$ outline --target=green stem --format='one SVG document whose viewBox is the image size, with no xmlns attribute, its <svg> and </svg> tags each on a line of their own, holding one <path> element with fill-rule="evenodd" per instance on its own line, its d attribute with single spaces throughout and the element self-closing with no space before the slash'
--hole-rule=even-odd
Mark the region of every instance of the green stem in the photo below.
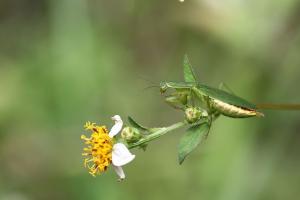
<svg viewBox="0 0 300 200">
<path fill-rule="evenodd" d="M 180 128 L 188 124 L 186 123 L 188 122 L 179 122 L 167 127 L 164 127 L 158 129 L 158 130 L 145 137 L 141 139 L 137 142 L 132 144 L 129 144 L 128 147 L 129 149 L 140 146 L 141 145 L 153 140 L 162 136 L 166 134 L 167 133 Z"/>
</svg>

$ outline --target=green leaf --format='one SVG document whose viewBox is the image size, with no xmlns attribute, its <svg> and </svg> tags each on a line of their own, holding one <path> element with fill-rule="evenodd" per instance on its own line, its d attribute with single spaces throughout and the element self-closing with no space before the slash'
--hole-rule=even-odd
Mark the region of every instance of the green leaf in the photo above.
<svg viewBox="0 0 300 200">
<path fill-rule="evenodd" d="M 209 124 L 205 122 L 205 123 L 195 125 L 189 128 L 186 133 L 181 139 L 179 143 L 178 152 L 179 165 L 180 164 L 182 164 L 185 159 L 198 145 L 207 135 L 209 131 Z"/>
<path fill-rule="evenodd" d="M 187 55 L 185 55 L 184 58 L 183 66 L 184 68 L 184 78 L 186 82 L 196 82 L 196 77 L 193 69 L 190 63 Z"/>
<path fill-rule="evenodd" d="M 129 116 L 128 117 L 128 121 L 130 124 L 132 126 L 140 130 L 146 131 L 150 130 L 149 129 L 141 125 L 134 120 Z"/>
</svg>

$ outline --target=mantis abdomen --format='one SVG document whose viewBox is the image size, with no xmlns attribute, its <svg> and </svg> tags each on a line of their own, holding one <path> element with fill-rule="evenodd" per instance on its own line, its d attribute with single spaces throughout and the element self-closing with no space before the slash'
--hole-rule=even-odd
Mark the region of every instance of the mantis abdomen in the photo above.
<svg viewBox="0 0 300 200">
<path fill-rule="evenodd" d="M 246 108 L 244 108 L 229 104 L 216 99 L 210 99 L 211 105 L 212 108 L 224 115 L 229 117 L 238 118 L 243 118 L 257 116 L 263 116 L 263 114 L 254 110 Z"/>
<path fill-rule="evenodd" d="M 193 90 L 198 97 L 198 98 L 207 103 L 209 109 L 212 109 L 213 112 L 217 111 L 223 115 L 230 117 L 237 118 L 244 118 L 257 116 L 259 117 L 264 116 L 262 113 L 258 112 L 255 105 L 250 103 L 247 101 L 239 97 L 221 90 L 203 85 L 198 83 L 197 87 L 193 87 Z"/>
</svg>

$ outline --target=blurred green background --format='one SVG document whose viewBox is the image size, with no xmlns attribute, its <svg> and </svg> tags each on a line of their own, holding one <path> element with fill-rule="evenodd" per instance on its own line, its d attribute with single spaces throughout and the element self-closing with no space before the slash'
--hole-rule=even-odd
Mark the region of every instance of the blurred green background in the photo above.
<svg viewBox="0 0 300 200">
<path fill-rule="evenodd" d="M 166 106 L 157 88 L 145 90 L 144 88 L 164 80 L 182 81 L 182 57 L 187 52 L 201 82 L 217 87 L 220 82 L 225 82 L 236 94 L 254 102 L 293 103 L 300 102 L 299 86 L 300 76 L 300 2 L 296 0 L 222 0 L 187 0 L 182 4 L 178 0 L 152 1 L 124 0 L 0 0 L 0 200 L 104 199 L 157 200 L 163 199 L 250 200 L 266 200 L 297 199 L 300 195 L 300 135 L 300 112 L 265 111 L 266 118 L 234 119 L 222 117 L 214 123 L 209 139 L 188 158 L 182 166 L 177 165 L 177 143 L 184 130 L 173 132 L 152 143 L 146 152 L 135 150 L 136 160 L 124 168 L 128 179 L 121 183 L 117 182 L 117 177 L 112 170 L 96 178 L 91 177 L 83 166 L 81 153 L 83 146 L 80 136 L 83 132 L 83 124 L 89 120 L 112 127 L 111 115 L 118 114 L 125 118 L 128 114 L 147 126 L 158 126 L 169 125 L 182 119 L 182 113 Z"/>
</svg>

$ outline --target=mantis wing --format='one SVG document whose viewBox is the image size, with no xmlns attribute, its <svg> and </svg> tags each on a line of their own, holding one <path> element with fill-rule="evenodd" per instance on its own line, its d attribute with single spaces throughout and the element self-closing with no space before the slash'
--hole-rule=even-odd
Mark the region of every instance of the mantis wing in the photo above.
<svg viewBox="0 0 300 200">
<path fill-rule="evenodd" d="M 197 87 L 197 88 L 200 92 L 201 93 L 208 96 L 208 97 L 219 100 L 225 103 L 243 108 L 249 109 L 251 110 L 255 110 L 257 109 L 255 104 L 253 104 L 242 98 L 232 94 L 225 92 L 225 91 L 210 87 L 202 84 L 198 84 Z"/>
</svg>

